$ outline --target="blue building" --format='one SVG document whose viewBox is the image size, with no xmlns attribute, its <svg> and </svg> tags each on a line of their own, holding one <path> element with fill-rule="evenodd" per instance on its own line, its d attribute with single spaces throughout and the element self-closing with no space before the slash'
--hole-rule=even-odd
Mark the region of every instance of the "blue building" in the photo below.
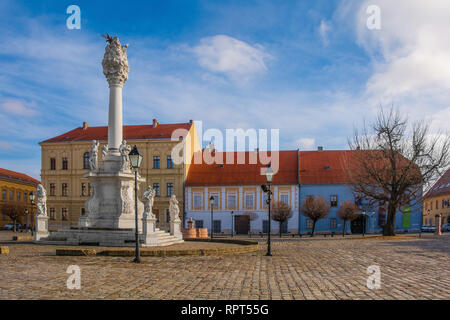
<svg viewBox="0 0 450 320">
<path fill-rule="evenodd" d="M 352 151 L 324 151 L 321 147 L 316 151 L 305 151 L 299 152 L 299 208 L 304 200 L 310 195 L 321 196 L 329 201 L 330 207 L 330 211 L 327 218 L 316 221 L 315 233 L 342 233 L 344 222 L 336 215 L 339 207 L 343 201 L 348 200 L 358 202 L 361 213 L 359 217 L 351 222 L 347 222 L 346 229 L 346 233 L 362 233 L 364 228 L 364 233 L 382 233 L 382 227 L 386 221 L 387 213 L 385 207 L 378 207 L 370 206 L 366 200 L 362 199 L 356 199 L 351 187 L 348 184 L 345 172 L 345 161 L 350 158 L 349 156 Z M 420 201 L 410 207 L 403 208 L 403 212 L 396 213 L 395 227 L 398 232 L 415 232 L 420 230 L 422 218 L 422 211 Z M 299 233 L 304 234 L 312 232 L 312 221 L 304 216 L 299 212 Z"/>
</svg>

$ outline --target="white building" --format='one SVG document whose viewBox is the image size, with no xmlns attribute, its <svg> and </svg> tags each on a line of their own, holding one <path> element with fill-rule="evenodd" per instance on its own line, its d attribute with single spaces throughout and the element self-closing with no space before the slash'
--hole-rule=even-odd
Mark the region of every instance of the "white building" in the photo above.
<svg viewBox="0 0 450 320">
<path fill-rule="evenodd" d="M 267 194 L 262 191 L 261 185 L 266 183 L 266 176 L 261 174 L 260 168 L 267 166 L 259 163 L 255 164 L 249 164 L 249 152 L 242 152 L 245 156 L 245 164 L 237 164 L 238 152 L 233 152 L 234 164 L 206 164 L 203 160 L 203 164 L 191 164 L 186 182 L 185 193 L 185 205 L 186 219 L 192 218 L 195 222 L 196 227 L 211 228 L 211 207 L 209 201 L 210 197 L 214 197 L 213 212 L 214 234 L 230 234 L 233 226 L 234 234 L 258 234 L 267 232 L 268 224 L 268 206 L 266 202 Z M 298 174 L 298 151 L 279 151 L 279 169 L 273 178 L 271 189 L 273 193 L 272 201 L 281 201 L 291 206 L 292 216 L 283 227 L 283 232 L 298 233 L 299 211 L 298 207 L 299 199 Z M 271 225 L 272 232 L 276 233 L 279 229 L 279 223 L 272 220 Z M 214 155 L 216 159 L 220 158 L 226 160 L 226 153 L 215 152 Z"/>
</svg>

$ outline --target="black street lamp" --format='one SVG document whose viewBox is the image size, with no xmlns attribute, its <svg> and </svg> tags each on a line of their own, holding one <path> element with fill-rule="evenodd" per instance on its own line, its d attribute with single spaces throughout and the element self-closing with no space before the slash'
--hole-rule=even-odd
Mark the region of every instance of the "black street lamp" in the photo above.
<svg viewBox="0 0 450 320">
<path fill-rule="evenodd" d="M 231 211 L 231 237 L 235 236 L 234 235 L 234 211 Z"/>
<path fill-rule="evenodd" d="M 137 174 L 142 162 L 143 157 L 139 152 L 136 146 L 137 145 L 135 145 L 128 155 L 129 157 L 130 162 L 131 166 L 134 170 L 135 174 L 135 239 L 136 243 L 135 258 L 132 262 L 139 263 L 140 263 L 139 241 L 138 226 L 138 217 L 137 184 Z"/>
<path fill-rule="evenodd" d="M 33 208 L 35 204 L 35 196 L 33 192 L 30 192 L 29 197 L 31 204 L 31 215 L 30 219 L 33 220 Z M 34 227 L 35 225 L 34 221 L 31 221 L 32 226 L 31 231 L 32 229 L 32 235 L 34 230 L 34 229 L 33 225 Z"/>
<path fill-rule="evenodd" d="M 265 172 L 267 183 L 267 185 L 261 185 L 263 192 L 267 193 L 268 197 L 267 201 L 266 202 L 268 205 L 268 234 L 267 247 L 267 251 L 266 256 L 272 256 L 271 251 L 271 198 L 272 192 L 270 189 L 270 183 L 272 182 L 273 174 L 274 174 L 270 164 L 269 164 Z"/>
<path fill-rule="evenodd" d="M 211 240 L 213 237 L 213 210 L 214 198 L 212 195 L 209 199 L 211 214 Z"/>
</svg>

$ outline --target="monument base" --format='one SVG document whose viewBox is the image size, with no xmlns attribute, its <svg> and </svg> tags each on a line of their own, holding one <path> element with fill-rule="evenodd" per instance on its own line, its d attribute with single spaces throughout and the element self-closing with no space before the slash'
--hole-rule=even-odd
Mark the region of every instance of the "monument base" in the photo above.
<svg viewBox="0 0 450 320">
<path fill-rule="evenodd" d="M 49 236 L 48 227 L 48 216 L 42 216 L 38 215 L 34 218 L 36 219 L 35 223 L 36 229 L 34 235 L 34 241 L 38 241 L 42 238 L 45 238 Z"/>
</svg>

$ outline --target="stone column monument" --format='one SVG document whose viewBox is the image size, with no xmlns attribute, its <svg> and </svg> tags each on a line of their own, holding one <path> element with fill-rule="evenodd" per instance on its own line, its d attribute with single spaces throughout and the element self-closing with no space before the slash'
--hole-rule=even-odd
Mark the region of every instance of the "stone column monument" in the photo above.
<svg viewBox="0 0 450 320">
<path fill-rule="evenodd" d="M 102 151 L 104 157 L 99 164 L 98 159 L 98 141 L 93 141 L 90 156 L 90 172 L 85 175 L 89 180 L 93 189 L 93 194 L 86 202 L 86 214 L 79 219 L 79 227 L 83 228 L 120 229 L 135 229 L 134 182 L 134 176 L 130 168 L 128 154 L 131 149 L 123 138 L 122 107 L 122 88 L 128 78 L 129 68 L 127 58 L 127 45 L 122 46 L 118 38 L 106 36 L 107 44 L 102 64 L 104 73 L 109 85 L 108 147 Z M 144 207 L 142 203 L 138 200 L 138 217 L 141 221 Z M 139 177 L 138 182 L 145 182 L 143 178 Z"/>
<path fill-rule="evenodd" d="M 38 241 L 42 238 L 48 237 L 49 234 L 48 229 L 48 223 L 47 208 L 46 203 L 47 199 L 46 192 L 42 184 L 38 184 L 36 192 L 37 200 L 37 213 L 35 219 L 35 223 L 36 229 L 34 235 L 34 241 Z"/>
</svg>

